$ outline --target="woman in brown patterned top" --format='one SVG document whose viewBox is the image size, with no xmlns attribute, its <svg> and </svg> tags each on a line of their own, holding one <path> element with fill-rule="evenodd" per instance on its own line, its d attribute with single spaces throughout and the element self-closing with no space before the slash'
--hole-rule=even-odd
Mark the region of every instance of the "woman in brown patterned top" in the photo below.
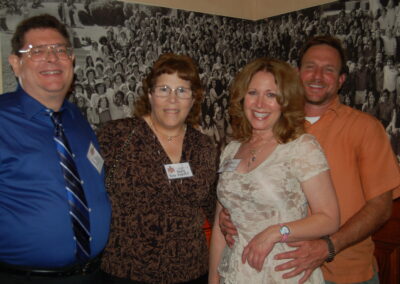
<svg viewBox="0 0 400 284">
<path fill-rule="evenodd" d="M 144 95 L 138 101 L 135 111 L 135 117 L 110 122 L 102 128 L 99 137 L 107 171 L 107 186 L 112 203 L 113 215 L 110 239 L 103 256 L 102 268 L 105 273 L 105 283 L 207 283 L 208 257 L 208 247 L 202 227 L 206 217 L 212 222 L 216 201 L 215 188 L 217 160 L 217 152 L 209 138 L 195 129 L 199 122 L 202 89 L 196 66 L 188 56 L 167 54 L 161 56 L 154 64 L 150 73 L 143 83 Z"/>
</svg>

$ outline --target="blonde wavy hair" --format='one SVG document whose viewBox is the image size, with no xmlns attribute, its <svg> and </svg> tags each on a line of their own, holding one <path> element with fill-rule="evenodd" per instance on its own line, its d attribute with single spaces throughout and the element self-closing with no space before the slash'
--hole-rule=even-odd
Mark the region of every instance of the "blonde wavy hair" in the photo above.
<svg viewBox="0 0 400 284">
<path fill-rule="evenodd" d="M 276 59 L 265 58 L 259 58 L 246 65 L 236 76 L 230 91 L 231 99 L 229 111 L 232 121 L 232 137 L 238 141 L 245 142 L 251 138 L 252 134 L 252 127 L 244 112 L 244 99 L 248 91 L 248 87 L 254 75 L 259 72 L 266 72 L 270 73 L 274 76 L 276 84 L 279 90 L 276 99 L 281 108 L 281 116 L 273 127 L 273 134 L 279 143 L 286 143 L 295 139 L 304 133 L 304 114 L 305 92 L 301 82 L 297 71 L 287 63 Z"/>
</svg>

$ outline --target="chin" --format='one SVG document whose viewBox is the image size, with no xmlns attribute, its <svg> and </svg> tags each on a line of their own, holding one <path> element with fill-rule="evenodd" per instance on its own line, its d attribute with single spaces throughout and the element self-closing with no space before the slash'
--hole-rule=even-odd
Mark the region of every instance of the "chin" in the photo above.
<svg viewBox="0 0 400 284">
<path fill-rule="evenodd" d="M 174 128 L 176 128 L 182 126 L 184 123 L 184 121 L 164 121 L 164 123 L 165 127 L 173 129 Z"/>
<path fill-rule="evenodd" d="M 264 124 L 262 125 L 256 124 L 252 124 L 252 129 L 256 131 L 261 131 L 266 130 L 272 127 L 272 126 L 268 124 L 269 125 Z"/>
<path fill-rule="evenodd" d="M 326 97 L 312 96 L 314 97 L 306 97 L 306 102 L 310 104 L 318 105 L 322 104 L 326 101 Z"/>
</svg>

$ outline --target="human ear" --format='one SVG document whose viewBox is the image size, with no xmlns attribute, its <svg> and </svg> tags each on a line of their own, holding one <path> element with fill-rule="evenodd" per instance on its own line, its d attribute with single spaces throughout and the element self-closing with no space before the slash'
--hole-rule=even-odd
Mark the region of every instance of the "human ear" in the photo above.
<svg viewBox="0 0 400 284">
<path fill-rule="evenodd" d="M 340 75 L 339 78 L 339 90 L 341 88 L 346 79 L 346 73 L 345 75 L 344 73 Z"/>
<path fill-rule="evenodd" d="M 20 72 L 21 68 L 22 59 L 18 56 L 14 54 L 12 54 L 8 56 L 8 61 L 11 66 L 16 77 L 19 77 Z"/>
</svg>

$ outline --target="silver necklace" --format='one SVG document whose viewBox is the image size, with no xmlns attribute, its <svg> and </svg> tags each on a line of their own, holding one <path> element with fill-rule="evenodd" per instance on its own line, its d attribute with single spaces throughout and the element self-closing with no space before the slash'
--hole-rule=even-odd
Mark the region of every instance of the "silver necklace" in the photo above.
<svg viewBox="0 0 400 284">
<path fill-rule="evenodd" d="M 249 151 L 251 155 L 251 156 L 248 161 L 248 165 L 247 163 L 248 169 L 257 159 L 257 154 L 262 150 L 263 146 L 264 146 L 269 143 L 273 141 L 273 138 L 272 138 L 267 141 L 263 143 L 259 146 L 255 148 L 250 149 Z"/>
<path fill-rule="evenodd" d="M 153 122 L 151 116 L 150 118 L 150 122 L 152 127 L 156 133 L 160 134 L 165 137 L 166 137 L 167 141 L 170 142 L 171 142 L 176 138 L 180 136 L 186 132 L 187 126 L 186 124 L 184 125 L 182 133 L 180 133 L 176 135 L 167 135 L 158 131 Z"/>
</svg>

